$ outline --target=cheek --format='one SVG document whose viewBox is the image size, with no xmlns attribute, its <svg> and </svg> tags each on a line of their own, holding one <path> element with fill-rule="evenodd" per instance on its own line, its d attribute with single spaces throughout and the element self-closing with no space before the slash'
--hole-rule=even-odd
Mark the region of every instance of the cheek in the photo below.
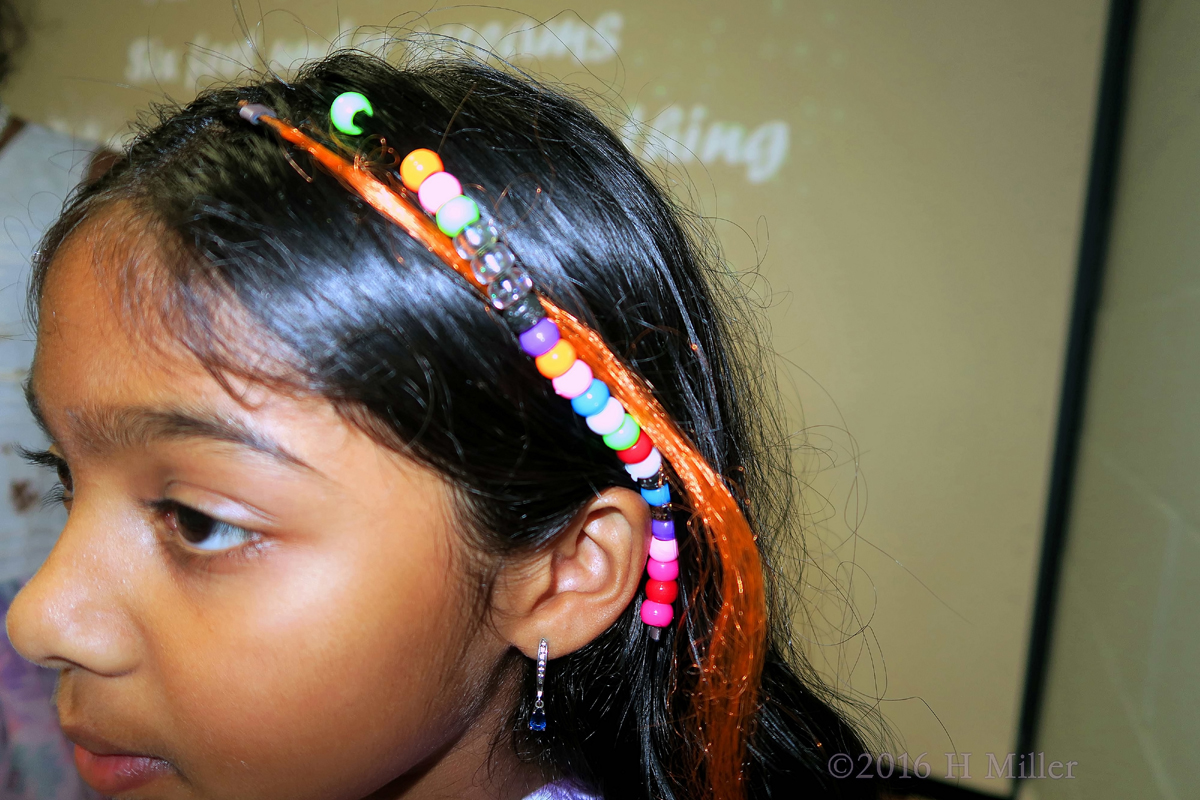
<svg viewBox="0 0 1200 800">
<path fill-rule="evenodd" d="M 407 770 L 435 750 L 453 731 L 471 697 L 448 683 L 464 678 L 451 662 L 471 626 L 462 603 L 463 583 L 451 554 L 451 534 L 442 523 L 428 524 L 429 515 L 414 514 L 409 519 L 425 519 L 421 525 L 382 524 L 378 521 L 341 519 L 333 546 L 279 547 L 247 565 L 242 573 L 211 578 L 180 594 L 171 614 L 160 615 L 161 637 L 154 661 L 178 729 L 202 734 L 211 747 L 191 766 L 186 752 L 181 754 L 180 769 L 227 782 L 228 763 L 240 763 L 276 797 L 285 789 L 310 794 L 322 785 L 340 793 L 359 780 L 367 787 Z"/>
</svg>

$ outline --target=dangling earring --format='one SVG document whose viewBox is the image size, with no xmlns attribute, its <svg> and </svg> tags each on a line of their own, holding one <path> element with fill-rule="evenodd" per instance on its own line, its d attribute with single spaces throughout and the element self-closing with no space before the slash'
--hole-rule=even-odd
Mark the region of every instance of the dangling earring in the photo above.
<svg viewBox="0 0 1200 800">
<path fill-rule="evenodd" d="M 547 723 L 543 700 L 544 690 L 544 683 L 548 653 L 548 641 L 543 637 L 539 643 L 537 660 L 536 689 L 534 708 L 528 723 L 529 729 L 535 731 L 545 731 Z"/>
</svg>

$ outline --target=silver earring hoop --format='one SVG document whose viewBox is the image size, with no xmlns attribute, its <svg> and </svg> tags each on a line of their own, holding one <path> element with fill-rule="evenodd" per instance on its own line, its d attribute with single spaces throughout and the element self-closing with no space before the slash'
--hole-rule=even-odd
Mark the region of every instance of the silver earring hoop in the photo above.
<svg viewBox="0 0 1200 800">
<path fill-rule="evenodd" d="M 548 641 L 543 637 L 539 642 L 537 659 L 536 688 L 534 710 L 529 720 L 528 726 L 531 731 L 545 731 L 547 724 L 546 715 L 544 709 L 544 683 L 548 653 Z"/>
</svg>

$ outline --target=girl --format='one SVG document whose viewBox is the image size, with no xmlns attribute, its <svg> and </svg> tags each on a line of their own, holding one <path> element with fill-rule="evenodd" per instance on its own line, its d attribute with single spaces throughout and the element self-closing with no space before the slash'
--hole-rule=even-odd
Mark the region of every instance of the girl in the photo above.
<svg viewBox="0 0 1200 800">
<path fill-rule="evenodd" d="M 762 562 L 792 492 L 756 400 L 759 363 L 753 341 L 737 338 L 687 221 L 592 112 L 530 80 L 477 64 L 441 60 L 402 70 L 362 54 L 340 53 L 311 65 L 293 82 L 276 79 L 207 93 L 183 109 L 164 109 L 108 175 L 73 198 L 40 249 L 31 292 L 39 339 L 27 395 L 53 446 L 33 458 L 58 469 L 70 518 L 53 553 L 7 614 L 8 635 L 25 658 L 60 670 L 56 707 L 84 778 L 100 792 L 124 798 L 701 798 L 869 796 L 869 781 L 834 781 L 825 769 L 829 756 L 864 749 L 812 676 L 802 680 L 787 656 L 787 617 Z"/>
</svg>

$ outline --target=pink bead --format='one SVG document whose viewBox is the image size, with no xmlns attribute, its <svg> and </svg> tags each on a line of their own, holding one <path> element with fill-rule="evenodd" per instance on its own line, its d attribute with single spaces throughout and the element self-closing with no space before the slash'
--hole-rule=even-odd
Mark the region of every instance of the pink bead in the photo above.
<svg viewBox="0 0 1200 800">
<path fill-rule="evenodd" d="M 649 553 L 650 558 L 660 562 L 668 562 L 675 561 L 678 557 L 678 548 L 676 539 L 665 540 L 656 538 L 652 538 Z"/>
<path fill-rule="evenodd" d="M 673 606 L 669 604 L 665 604 L 647 599 L 643 601 L 640 611 L 640 617 L 645 624 L 657 627 L 665 627 L 671 623 L 673 616 Z"/>
<path fill-rule="evenodd" d="M 623 424 L 625 417 L 625 408 L 616 398 L 610 397 L 605 406 L 601 411 L 585 418 L 585 422 L 594 433 L 603 436 L 615 432 Z"/>
<path fill-rule="evenodd" d="M 552 380 L 555 392 L 564 398 L 572 399 L 585 392 L 590 386 L 594 376 L 589 366 L 581 360 L 576 360 L 567 372 Z"/>
<path fill-rule="evenodd" d="M 649 478 L 655 475 L 659 470 L 662 464 L 662 458 L 660 452 L 654 447 L 647 458 L 642 461 L 635 464 L 629 464 L 624 467 L 633 479 L 638 479 Z"/>
<path fill-rule="evenodd" d="M 447 201 L 463 193 L 460 182 L 450 174 L 444 171 L 432 174 L 423 180 L 418 190 L 418 199 L 423 208 L 430 214 L 435 214 Z"/>
<path fill-rule="evenodd" d="M 677 560 L 664 562 L 652 558 L 647 561 L 647 572 L 651 579 L 664 581 L 675 580 L 678 576 L 679 571 Z"/>
</svg>

